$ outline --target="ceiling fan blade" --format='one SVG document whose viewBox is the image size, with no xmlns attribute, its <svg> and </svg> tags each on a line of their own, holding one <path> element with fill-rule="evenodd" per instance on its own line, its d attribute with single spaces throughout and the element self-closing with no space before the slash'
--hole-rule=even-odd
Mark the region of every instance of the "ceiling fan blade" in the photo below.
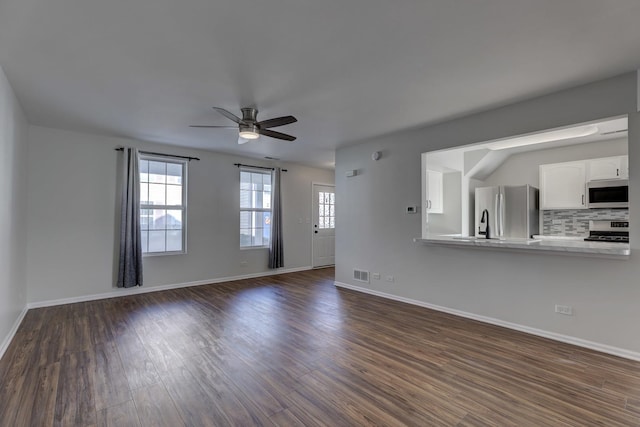
<svg viewBox="0 0 640 427">
<path fill-rule="evenodd" d="M 265 120 L 258 123 L 259 126 L 264 129 L 282 126 L 293 123 L 297 122 L 296 118 L 292 116 L 285 116 L 281 117 Z"/>
<path fill-rule="evenodd" d="M 215 110 L 229 119 L 239 124 L 244 122 L 239 118 L 232 113 L 224 109 L 217 107 L 211 107 Z"/>
<path fill-rule="evenodd" d="M 249 139 L 241 138 L 243 137 L 238 137 L 238 144 L 240 144 L 241 145 L 246 143 L 249 142 Z"/>
<path fill-rule="evenodd" d="M 197 128 L 219 128 L 232 129 L 236 129 L 239 127 L 235 126 L 220 126 L 202 125 L 191 125 L 188 127 Z"/>
<path fill-rule="evenodd" d="M 259 133 L 262 135 L 268 136 L 274 138 L 288 141 L 292 141 L 296 140 L 296 137 L 282 133 L 274 131 L 267 129 L 259 129 Z"/>
</svg>

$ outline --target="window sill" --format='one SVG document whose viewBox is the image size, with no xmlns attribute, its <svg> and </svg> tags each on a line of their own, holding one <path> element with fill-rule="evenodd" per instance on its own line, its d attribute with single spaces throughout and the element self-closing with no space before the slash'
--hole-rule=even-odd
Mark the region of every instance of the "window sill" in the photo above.
<svg viewBox="0 0 640 427">
<path fill-rule="evenodd" d="M 158 252 L 144 253 L 142 254 L 143 258 L 150 257 L 168 256 L 181 255 L 185 255 L 188 253 L 185 251 L 174 251 L 172 252 Z"/>
<path fill-rule="evenodd" d="M 269 249 L 269 246 L 250 246 L 246 247 L 240 247 L 240 250 L 243 251 L 248 250 L 265 249 Z"/>
</svg>

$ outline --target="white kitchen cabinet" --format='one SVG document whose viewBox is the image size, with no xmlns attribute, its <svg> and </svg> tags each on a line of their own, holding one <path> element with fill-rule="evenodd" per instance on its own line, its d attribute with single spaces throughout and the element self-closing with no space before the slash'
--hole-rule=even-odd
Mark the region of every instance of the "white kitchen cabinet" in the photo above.
<svg viewBox="0 0 640 427">
<path fill-rule="evenodd" d="M 585 187 L 586 179 L 586 161 L 577 161 L 564 163 L 540 165 L 540 209 L 586 209 Z"/>
<path fill-rule="evenodd" d="M 624 179 L 628 179 L 629 177 L 629 160 L 628 156 L 621 156 L 620 174 L 620 178 Z"/>
<path fill-rule="evenodd" d="M 588 167 L 588 181 L 612 179 L 628 179 L 628 156 L 616 156 L 614 157 L 609 157 L 589 160 L 587 161 Z"/>
<path fill-rule="evenodd" d="M 427 170 L 426 178 L 427 182 L 425 187 L 426 189 L 426 211 L 431 214 L 443 214 L 443 173 L 438 171 Z"/>
</svg>

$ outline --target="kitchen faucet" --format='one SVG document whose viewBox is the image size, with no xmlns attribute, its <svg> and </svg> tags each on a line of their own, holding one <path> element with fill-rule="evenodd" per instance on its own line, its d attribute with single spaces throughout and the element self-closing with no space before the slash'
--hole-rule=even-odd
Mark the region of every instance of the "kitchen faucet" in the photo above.
<svg viewBox="0 0 640 427">
<path fill-rule="evenodd" d="M 490 239 L 489 215 L 488 209 L 484 209 L 482 212 L 482 216 L 480 222 L 482 224 L 486 224 L 485 229 L 485 231 L 481 231 L 479 225 L 478 230 L 478 234 L 480 235 L 484 235 L 486 239 Z"/>
</svg>

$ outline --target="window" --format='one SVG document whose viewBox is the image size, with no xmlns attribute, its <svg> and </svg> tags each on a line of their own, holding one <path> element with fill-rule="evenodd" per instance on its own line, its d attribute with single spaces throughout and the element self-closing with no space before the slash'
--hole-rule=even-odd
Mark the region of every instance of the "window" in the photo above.
<svg viewBox="0 0 640 427">
<path fill-rule="evenodd" d="M 185 161 L 160 159 L 152 157 L 140 156 L 140 213 L 142 248 L 143 253 L 150 254 L 185 253 L 186 208 L 186 179 L 187 165 Z"/>
<path fill-rule="evenodd" d="M 335 193 L 331 192 L 319 192 L 319 229 L 335 229 Z"/>
<path fill-rule="evenodd" d="M 259 247 L 265 247 L 269 246 L 270 240 L 271 200 L 271 173 L 245 169 L 241 169 L 240 174 L 240 248 Z"/>
</svg>

